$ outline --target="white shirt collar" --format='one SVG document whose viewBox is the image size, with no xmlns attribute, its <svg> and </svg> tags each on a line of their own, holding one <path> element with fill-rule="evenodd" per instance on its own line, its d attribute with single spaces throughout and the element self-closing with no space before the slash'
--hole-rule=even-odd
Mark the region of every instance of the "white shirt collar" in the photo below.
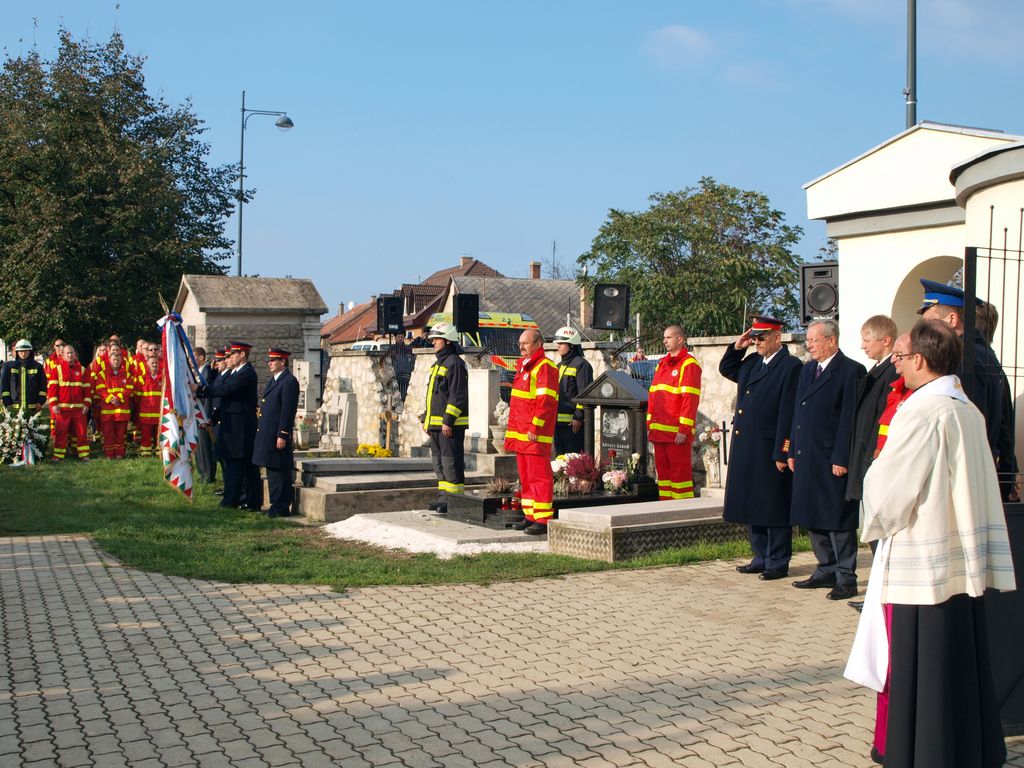
<svg viewBox="0 0 1024 768">
<path fill-rule="evenodd" d="M 772 359 L 781 351 L 781 346 L 774 352 L 769 356 L 762 358 L 765 365 L 769 364 Z"/>
<path fill-rule="evenodd" d="M 925 395 L 935 395 L 951 397 L 965 403 L 969 401 L 963 389 L 958 376 L 954 375 L 946 375 L 938 378 L 921 387 L 914 392 L 914 397 Z"/>
<path fill-rule="evenodd" d="M 822 362 L 818 363 L 818 366 L 823 372 L 838 353 L 838 351 Z"/>
</svg>

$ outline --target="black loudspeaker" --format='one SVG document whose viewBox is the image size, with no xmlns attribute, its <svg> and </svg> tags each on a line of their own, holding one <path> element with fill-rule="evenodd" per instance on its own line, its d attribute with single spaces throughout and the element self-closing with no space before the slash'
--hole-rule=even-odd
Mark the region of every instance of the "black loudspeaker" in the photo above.
<svg viewBox="0 0 1024 768">
<path fill-rule="evenodd" d="M 403 322 L 403 299 L 399 297 L 382 297 L 377 299 L 377 326 L 378 332 L 392 334 L 401 333 L 404 327 Z"/>
<path fill-rule="evenodd" d="M 454 306 L 453 319 L 456 329 L 461 333 L 476 333 L 479 328 L 479 295 L 470 293 L 459 293 L 454 295 Z"/>
<path fill-rule="evenodd" d="M 625 330 L 629 324 L 629 309 L 630 287 L 625 284 L 612 284 L 600 283 L 595 285 L 593 317 L 591 327 L 600 330 Z"/>
<path fill-rule="evenodd" d="M 800 278 L 801 325 L 806 326 L 815 319 L 826 318 L 838 319 L 838 261 L 802 264 L 800 268 Z"/>
</svg>

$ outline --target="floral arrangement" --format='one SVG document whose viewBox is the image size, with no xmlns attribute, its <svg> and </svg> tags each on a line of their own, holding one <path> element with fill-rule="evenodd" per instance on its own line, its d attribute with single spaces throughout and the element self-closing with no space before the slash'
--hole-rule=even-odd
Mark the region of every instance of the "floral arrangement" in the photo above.
<svg viewBox="0 0 1024 768">
<path fill-rule="evenodd" d="M 373 444 L 359 444 L 356 452 L 357 456 L 371 457 L 376 458 L 390 458 L 392 454 L 390 450 L 379 445 Z"/>
<path fill-rule="evenodd" d="M 10 464 L 14 465 L 33 464 L 42 459 L 49 435 L 49 411 L 40 410 L 30 417 L 18 411 L 0 407 L 0 464 Z"/>
<path fill-rule="evenodd" d="M 610 450 L 608 454 L 608 463 L 609 467 L 602 476 L 605 489 L 614 493 L 627 493 L 635 480 L 637 468 L 640 460 L 640 453 L 631 454 L 624 467 L 620 468 L 615 467 L 616 451 Z"/>
<path fill-rule="evenodd" d="M 556 496 L 583 495 L 590 493 L 598 486 L 598 482 L 601 477 L 602 469 L 594 457 L 586 453 L 571 453 L 556 457 L 551 463 L 554 479 L 554 491 Z"/>
<path fill-rule="evenodd" d="M 698 434 L 698 448 L 701 453 L 706 453 L 713 452 L 717 454 L 722 438 L 722 433 L 721 429 L 717 424 L 711 423 L 706 423 Z"/>
</svg>

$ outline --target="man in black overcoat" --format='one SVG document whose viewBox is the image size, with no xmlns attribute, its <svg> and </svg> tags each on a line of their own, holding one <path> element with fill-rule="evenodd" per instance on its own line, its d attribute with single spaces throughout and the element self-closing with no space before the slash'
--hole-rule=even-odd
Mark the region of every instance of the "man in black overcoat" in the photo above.
<svg viewBox="0 0 1024 768">
<path fill-rule="evenodd" d="M 257 423 L 258 376 L 248 360 L 251 344 L 235 341 L 229 344 L 226 371 L 209 385 L 197 387 L 199 397 L 211 396 L 219 399 L 218 413 L 219 417 L 215 451 L 217 458 L 223 461 L 224 491 L 220 506 L 256 509 L 262 508 L 262 488 L 258 468 L 251 463 Z"/>
<path fill-rule="evenodd" d="M 861 327 L 862 349 L 868 358 L 875 361 L 871 369 L 854 383 L 854 422 L 850 460 L 847 478 L 846 499 L 859 502 L 862 497 L 863 480 L 873 459 L 878 439 L 878 424 L 885 407 L 892 383 L 899 376 L 891 357 L 898 332 L 895 322 L 886 315 L 877 315 L 869 318 Z"/>
<path fill-rule="evenodd" d="M 270 517 L 284 517 L 290 515 L 294 491 L 293 431 L 299 396 L 299 382 L 287 368 L 290 352 L 280 348 L 271 348 L 268 353 L 268 366 L 272 377 L 266 384 L 261 406 L 252 460 L 253 465 L 265 467 L 271 506 L 266 514 Z"/>
<path fill-rule="evenodd" d="M 748 525 L 753 558 L 749 564 L 737 566 L 739 573 L 759 574 L 762 581 L 787 577 L 792 551 L 792 528 L 790 524 L 792 477 L 787 465 L 786 443 L 792 418 L 797 378 L 802 365 L 781 342 L 782 322 L 768 316 L 753 316 L 751 328 L 726 350 L 719 367 L 720 374 L 738 384 L 723 516 L 725 520 Z M 757 354 L 744 356 L 753 344 Z"/>
<path fill-rule="evenodd" d="M 867 373 L 864 366 L 846 357 L 838 348 L 839 328 L 833 319 L 812 321 L 807 330 L 807 345 L 812 358 L 800 371 L 794 403 L 788 458 L 789 467 L 794 472 L 791 523 L 807 528 L 818 564 L 810 578 L 794 582 L 794 586 L 801 589 L 829 588 L 828 598 L 834 600 L 848 599 L 858 594 L 856 576 L 858 504 L 845 499 L 854 409 L 854 381 Z"/>
<path fill-rule="evenodd" d="M 1000 475 L 1001 489 L 1004 499 L 1009 500 L 1017 495 L 1015 474 L 1017 467 L 1015 454 L 1012 404 L 1007 377 L 997 355 L 980 329 L 975 327 L 973 340 L 974 354 L 973 381 L 971 387 L 965 387 L 967 395 L 985 417 L 988 441 Z M 918 312 L 925 320 L 938 320 L 951 326 L 963 342 L 965 330 L 963 315 L 965 296 L 963 290 L 921 278 L 925 299 Z M 964 379 L 961 365 L 960 378 Z"/>
<path fill-rule="evenodd" d="M 213 453 L 213 441 L 209 428 L 199 428 L 197 438 L 197 445 L 195 454 L 197 474 L 202 482 L 213 483 L 216 479 L 216 463 Z M 203 381 L 209 385 L 216 376 L 216 372 L 212 365 L 208 362 L 205 348 L 197 346 L 194 350 L 195 360 L 199 367 L 199 373 Z M 212 415 L 211 397 L 201 398 L 208 417 Z"/>
</svg>

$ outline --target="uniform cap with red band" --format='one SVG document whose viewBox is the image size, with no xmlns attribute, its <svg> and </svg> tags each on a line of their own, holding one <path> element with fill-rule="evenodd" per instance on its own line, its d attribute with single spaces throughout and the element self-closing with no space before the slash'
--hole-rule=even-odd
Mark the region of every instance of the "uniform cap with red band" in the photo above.
<svg viewBox="0 0 1024 768">
<path fill-rule="evenodd" d="M 273 360 L 282 360 L 287 361 L 290 357 L 291 353 L 289 351 L 279 348 L 270 348 L 268 351 L 268 359 Z"/>
<path fill-rule="evenodd" d="M 252 349 L 252 345 L 246 342 L 238 341 L 230 341 L 228 348 L 231 352 L 243 352 L 247 353 Z"/>
<path fill-rule="evenodd" d="M 783 322 L 775 318 L 759 315 L 753 315 L 751 318 L 752 324 L 751 335 L 762 335 L 782 330 Z"/>
</svg>

